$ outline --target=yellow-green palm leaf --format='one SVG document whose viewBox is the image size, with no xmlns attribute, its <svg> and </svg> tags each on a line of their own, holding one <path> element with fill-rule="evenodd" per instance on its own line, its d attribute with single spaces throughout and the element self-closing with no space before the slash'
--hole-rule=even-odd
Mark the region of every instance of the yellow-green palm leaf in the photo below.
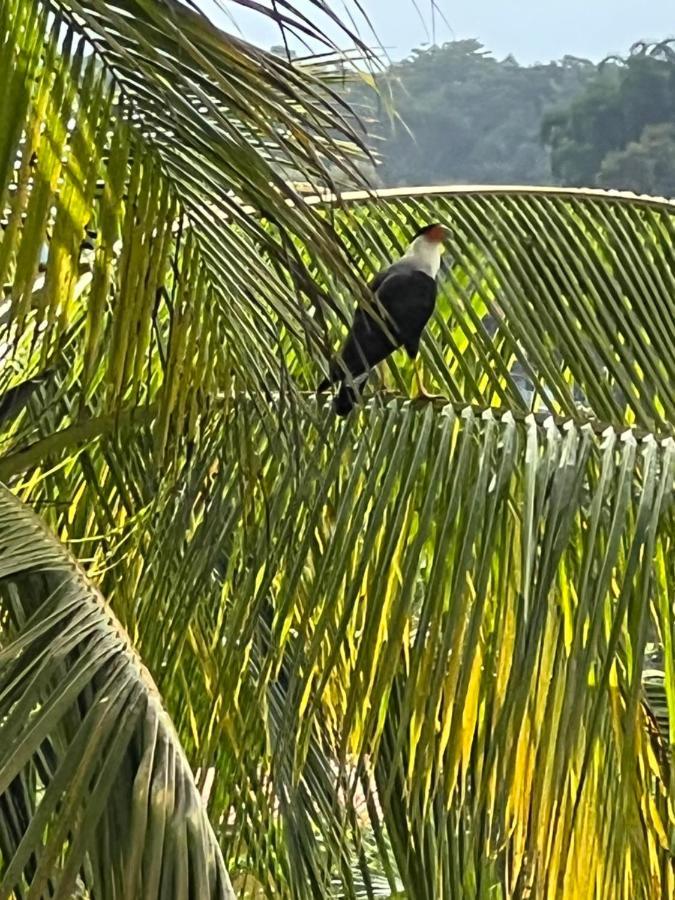
<svg viewBox="0 0 675 900">
<path fill-rule="evenodd" d="M 2 488 L 0 507 L 3 542 L 0 558 L 0 839 L 0 893 L 2 897 L 44 896 L 73 897 L 86 887 L 91 896 L 228 898 L 234 897 L 220 851 L 186 759 L 151 678 L 108 606 L 37 517 Z"/>
</svg>

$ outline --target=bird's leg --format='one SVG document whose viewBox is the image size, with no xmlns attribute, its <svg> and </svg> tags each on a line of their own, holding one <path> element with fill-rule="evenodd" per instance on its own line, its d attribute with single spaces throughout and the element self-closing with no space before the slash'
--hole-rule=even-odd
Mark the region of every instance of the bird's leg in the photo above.
<svg viewBox="0 0 675 900">
<path fill-rule="evenodd" d="M 417 397 L 421 399 L 428 400 L 445 399 L 441 396 L 443 395 L 431 394 L 425 389 L 420 371 L 418 358 L 414 358 L 413 362 L 416 382 L 418 391 Z"/>
</svg>

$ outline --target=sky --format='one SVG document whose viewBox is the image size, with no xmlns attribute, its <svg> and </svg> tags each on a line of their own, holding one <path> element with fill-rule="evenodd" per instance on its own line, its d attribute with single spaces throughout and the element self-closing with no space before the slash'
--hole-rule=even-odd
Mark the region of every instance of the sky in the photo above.
<svg viewBox="0 0 675 900">
<path fill-rule="evenodd" d="M 435 0 L 437 11 L 432 18 L 432 0 L 359 0 L 372 19 L 375 31 L 392 60 L 403 58 L 415 47 L 431 41 L 434 19 L 436 42 L 472 37 L 477 38 L 499 58 L 511 53 L 523 64 L 559 58 L 565 54 L 598 60 L 611 53 L 626 53 L 632 43 L 640 39 L 660 39 L 675 35 L 675 0 Z M 262 16 L 246 10 L 231 0 L 194 0 L 222 27 L 232 31 L 232 22 L 215 8 L 218 1 L 229 9 L 245 38 L 264 47 L 279 43 L 277 28 Z M 345 0 L 326 0 L 339 16 L 344 14 Z M 364 26 L 359 29 L 368 44 L 373 42 Z M 293 0 L 300 8 L 311 9 L 306 0 Z M 347 0 L 351 9 L 355 9 L 355 0 Z M 268 6 L 274 0 L 258 0 Z"/>
</svg>

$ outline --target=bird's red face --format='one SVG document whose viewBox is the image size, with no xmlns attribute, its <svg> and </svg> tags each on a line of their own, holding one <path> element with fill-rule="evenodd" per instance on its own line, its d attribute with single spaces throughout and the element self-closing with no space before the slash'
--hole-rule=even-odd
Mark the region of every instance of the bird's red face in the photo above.
<svg viewBox="0 0 675 900">
<path fill-rule="evenodd" d="M 434 225 L 425 232 L 424 237 L 429 243 L 436 244 L 443 243 L 449 235 L 448 229 L 438 223 L 437 225 Z"/>
</svg>

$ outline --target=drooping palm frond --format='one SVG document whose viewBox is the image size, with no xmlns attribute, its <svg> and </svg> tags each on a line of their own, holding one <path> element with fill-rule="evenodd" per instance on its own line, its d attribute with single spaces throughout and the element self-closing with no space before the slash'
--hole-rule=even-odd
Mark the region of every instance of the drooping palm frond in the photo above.
<svg viewBox="0 0 675 900">
<path fill-rule="evenodd" d="M 280 378 L 276 359 L 268 359 L 269 329 L 260 329 L 261 309 L 290 328 L 310 328 L 315 342 L 322 333 L 297 298 L 313 286 L 299 256 L 289 266 L 298 297 L 289 296 L 285 265 L 290 250 L 260 224 L 266 217 L 311 242 L 350 277 L 330 228 L 320 214 L 296 203 L 292 178 L 330 185 L 329 168 L 348 173 L 359 139 L 345 107 L 309 67 L 294 66 L 219 32 L 188 6 L 164 0 L 125 3 L 9 0 L 0 6 L 0 68 L 4 93 L 0 121 L 0 272 L 3 291 L 0 386 L 4 479 L 31 467 L 62 451 L 152 423 L 151 458 L 183 454 L 198 433 L 210 393 L 230 383 L 264 399 Z M 222 857 L 169 720 L 127 639 L 63 559 L 63 552 L 42 536 L 27 510 L 2 500 L 4 578 L 0 603 L 0 730 L 0 896 L 185 897 L 232 896 Z M 56 501 L 59 512 L 71 505 L 66 487 Z M 265 284 L 267 300 L 252 290 Z"/>
<path fill-rule="evenodd" d="M 3 488 L 0 494 L 0 522 L 2 529 L 0 605 L 0 897 L 71 896 L 83 888 L 88 896 L 233 898 L 218 846 L 188 764 L 152 680 L 108 606 L 37 517 Z"/>
<path fill-rule="evenodd" d="M 659 743 L 641 699 L 645 644 L 656 639 L 672 648 L 672 540 L 673 442 L 584 428 L 463 415 L 397 402 L 362 413 L 352 425 L 323 432 L 309 419 L 298 422 L 303 439 L 296 458 L 281 454 L 254 406 L 241 401 L 182 471 L 182 493 L 153 494 L 151 477 L 141 468 L 153 434 L 141 429 L 137 446 L 110 440 L 89 458 L 98 473 L 110 464 L 100 497 L 116 483 L 127 492 L 129 528 L 106 534 L 107 553 L 89 525 L 95 507 L 80 476 L 47 477 L 55 500 L 67 491 L 86 492 L 65 516 L 43 507 L 71 540 L 86 536 L 112 568 L 100 576 L 156 678 L 195 769 L 214 773 L 209 804 L 233 875 L 283 897 L 358 896 L 356 886 L 370 880 L 405 888 L 409 897 L 515 895 L 547 896 L 560 880 L 559 896 L 650 897 L 653 883 L 667 896 L 674 886 L 670 855 L 672 788 Z M 672 702 L 673 680 L 666 680 L 667 704 Z M 103 502 L 93 522 L 111 512 Z"/>
<path fill-rule="evenodd" d="M 7 386 L 37 375 L 47 366 L 59 368 L 76 405 L 60 424 L 157 403 L 156 443 L 160 456 L 171 435 L 184 436 L 183 419 L 190 410 L 190 434 L 197 428 L 198 411 L 216 386 L 232 383 L 263 398 L 280 387 L 280 360 L 273 352 L 275 332 L 261 320 L 271 318 L 307 335 L 316 346 L 326 345 L 321 326 L 307 311 L 301 297 L 317 293 L 301 257 L 286 240 L 278 240 L 261 224 L 267 219 L 312 248 L 312 254 L 349 279 L 351 274 L 326 218 L 298 200 L 293 177 L 320 187 L 332 167 L 357 175 L 347 156 L 358 151 L 359 135 L 349 111 L 309 67 L 295 66 L 216 30 L 203 16 L 172 0 L 145 2 L 10 2 L 1 6 L 2 72 L 6 95 L 0 141 L 0 281 L 8 287 L 1 323 L 16 369 L 4 372 Z"/>
</svg>

